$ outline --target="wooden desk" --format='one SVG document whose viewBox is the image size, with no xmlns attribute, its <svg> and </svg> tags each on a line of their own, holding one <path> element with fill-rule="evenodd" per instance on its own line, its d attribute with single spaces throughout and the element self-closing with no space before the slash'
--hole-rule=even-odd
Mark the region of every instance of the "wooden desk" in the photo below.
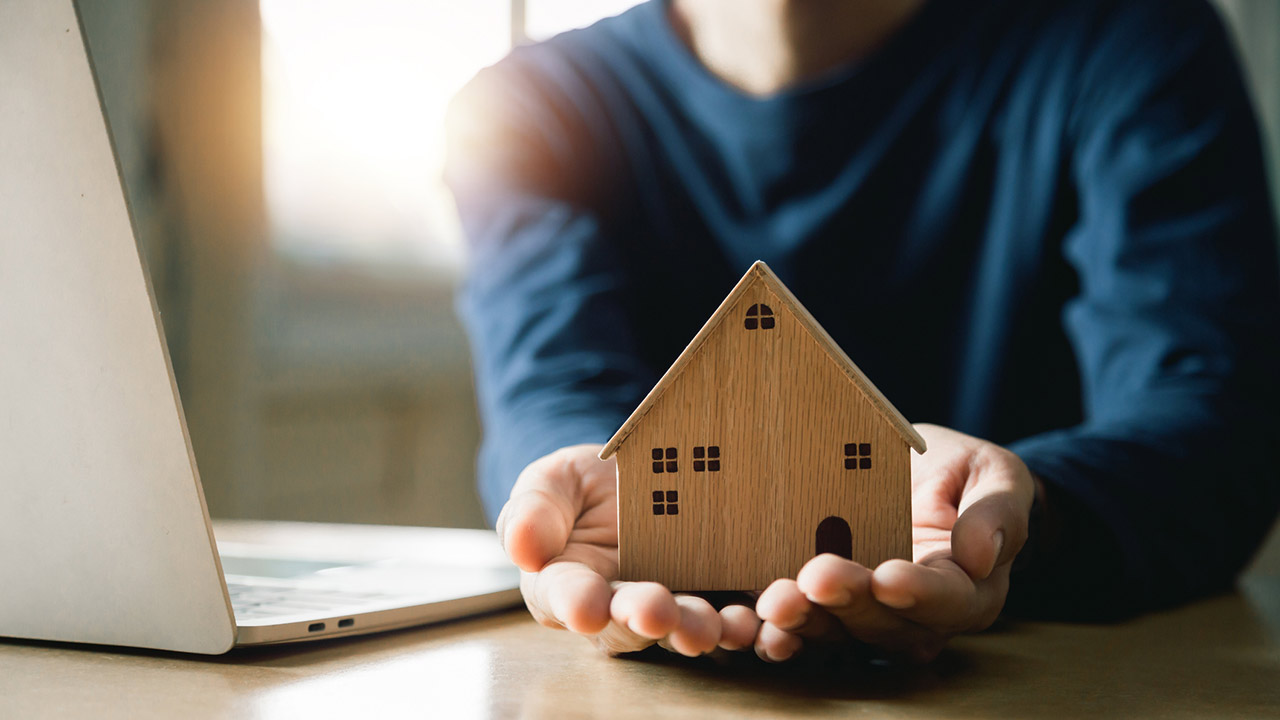
<svg viewBox="0 0 1280 720">
<path fill-rule="evenodd" d="M 1043 716 L 1280 717 L 1280 580 L 1253 580 L 1244 591 L 1111 627 L 1008 622 L 995 631 L 959 640 L 930 668 L 823 667 L 818 664 L 771 666 L 749 656 L 689 660 L 656 653 L 635 659 L 607 659 L 579 638 L 538 627 L 523 611 L 377 636 L 273 649 L 243 650 L 215 659 L 37 643 L 0 642 L 0 718 L 80 717 L 340 717 L 693 718 L 875 715 L 893 717 L 1039 717 Z"/>
</svg>

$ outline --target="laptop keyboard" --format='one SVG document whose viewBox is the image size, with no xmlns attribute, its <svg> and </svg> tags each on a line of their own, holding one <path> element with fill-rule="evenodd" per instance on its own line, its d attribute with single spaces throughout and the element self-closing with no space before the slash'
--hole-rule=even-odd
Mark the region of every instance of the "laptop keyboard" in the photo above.
<svg viewBox="0 0 1280 720">
<path fill-rule="evenodd" d="M 227 586 L 235 617 L 239 620 L 250 620 L 304 614 L 318 618 L 341 613 L 356 611 L 394 601 L 394 596 L 378 593 L 365 593 L 296 587 L 283 585 L 277 586 L 228 582 Z"/>
</svg>

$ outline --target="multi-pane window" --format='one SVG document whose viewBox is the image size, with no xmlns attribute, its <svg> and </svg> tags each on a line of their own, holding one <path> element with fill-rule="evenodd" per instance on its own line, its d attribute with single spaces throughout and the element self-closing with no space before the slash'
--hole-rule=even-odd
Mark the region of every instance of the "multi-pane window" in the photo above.
<svg viewBox="0 0 1280 720">
<path fill-rule="evenodd" d="M 868 443 L 846 443 L 844 446 L 844 465 L 845 469 L 871 469 L 871 445 Z"/>
<path fill-rule="evenodd" d="M 693 468 L 695 472 L 718 472 L 720 469 L 720 447 L 714 445 L 710 446 L 695 446 L 693 450 Z"/>
<path fill-rule="evenodd" d="M 675 489 L 666 491 L 656 490 L 652 492 L 653 508 L 653 514 L 657 516 L 666 515 L 678 515 L 678 493 Z"/>
<path fill-rule="evenodd" d="M 652 448 L 651 455 L 653 461 L 652 466 L 653 473 L 674 473 L 678 471 L 677 456 L 677 449 L 673 447 L 664 448 Z"/>
<path fill-rule="evenodd" d="M 765 329 L 771 329 L 775 327 L 775 319 L 773 310 L 767 304 L 753 304 L 748 308 L 744 322 L 744 326 L 746 330 Z"/>
</svg>

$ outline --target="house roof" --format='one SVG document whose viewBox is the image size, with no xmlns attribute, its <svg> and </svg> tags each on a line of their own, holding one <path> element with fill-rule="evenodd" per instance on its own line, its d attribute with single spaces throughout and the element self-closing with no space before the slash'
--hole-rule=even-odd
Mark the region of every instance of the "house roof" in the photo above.
<svg viewBox="0 0 1280 720">
<path fill-rule="evenodd" d="M 881 416 L 886 419 L 908 445 L 919 453 L 924 453 L 927 448 L 925 441 L 906 419 L 853 362 L 834 340 L 764 262 L 756 261 L 734 287 L 680 355 L 600 452 L 599 457 L 604 460 L 613 455 L 666 390 L 685 369 L 696 355 L 702 345 L 721 323 L 743 293 L 757 282 L 763 282 L 785 305 L 850 381 L 861 390 Z"/>
</svg>

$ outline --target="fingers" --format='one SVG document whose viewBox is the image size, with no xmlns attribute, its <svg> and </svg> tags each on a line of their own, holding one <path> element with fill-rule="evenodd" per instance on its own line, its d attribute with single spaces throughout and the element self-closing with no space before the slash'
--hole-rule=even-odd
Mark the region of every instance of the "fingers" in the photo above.
<svg viewBox="0 0 1280 720">
<path fill-rule="evenodd" d="M 675 630 L 680 618 L 679 610 L 673 595 L 665 588 L 657 583 L 622 583 L 615 588 L 610 608 L 611 621 L 593 640 L 598 648 L 610 655 L 639 651 L 653 644 Z"/>
<path fill-rule="evenodd" d="M 740 650 L 752 646 L 761 627 L 761 621 L 758 615 L 751 608 L 744 605 L 729 605 L 720 610 L 721 622 L 721 637 L 719 645 L 722 649 L 732 651 Z"/>
<path fill-rule="evenodd" d="M 1005 494 L 996 494 L 976 501 L 958 519 L 952 532 L 951 553 L 957 563 L 975 580 L 985 580 L 997 566 L 1011 563 L 1026 539 L 1029 505 L 1024 509 L 1020 509 L 1016 500 Z"/>
<path fill-rule="evenodd" d="M 782 579 L 774 582 L 757 599 L 756 612 L 762 623 L 754 643 L 755 652 L 760 658 L 770 662 L 782 662 L 794 656 L 804 646 L 801 634 L 816 609 L 797 588 L 794 580 Z"/>
<path fill-rule="evenodd" d="M 843 631 L 858 641 L 881 648 L 891 655 L 907 658 L 916 662 L 924 662 L 933 658 L 941 649 L 944 637 L 933 628 L 918 623 L 882 601 L 873 591 L 873 573 L 865 567 L 833 555 L 821 555 L 808 562 L 797 576 L 796 587 L 812 603 L 838 622 Z"/>
<path fill-rule="evenodd" d="M 822 608 L 814 604 L 800 589 L 796 581 L 788 579 L 780 579 L 771 584 L 761 595 L 757 602 L 756 611 L 763 623 L 755 643 L 755 650 L 761 658 L 771 662 L 779 662 L 792 658 L 802 647 L 805 639 L 832 641 L 847 636 L 836 619 Z"/>
<path fill-rule="evenodd" d="M 620 583 L 614 594 L 610 608 L 612 620 L 639 636 L 648 638 L 651 642 L 663 638 L 676 628 L 680 620 L 680 615 L 676 600 L 670 591 L 660 584 L 648 582 Z"/>
<path fill-rule="evenodd" d="M 594 454 L 598 446 L 584 445 L 561 449 L 531 463 L 519 476 L 497 522 L 497 531 L 504 547 L 514 563 L 524 571 L 535 572 L 561 554 L 585 509 L 594 509 L 607 513 L 615 507 L 597 498 L 584 500 L 600 482 L 600 478 L 609 476 L 613 464 L 599 461 Z"/>
<path fill-rule="evenodd" d="M 820 607 L 810 600 L 800 588 L 796 580 L 782 579 L 774 582 L 763 592 L 757 602 L 756 611 L 761 620 L 781 629 L 795 634 L 803 638 L 820 638 L 829 637 L 839 629 L 839 623 Z"/>
<path fill-rule="evenodd" d="M 988 446 L 973 462 L 971 490 L 965 493 L 959 508 L 960 513 L 952 530 L 951 552 L 957 563 L 976 580 L 986 579 L 996 567 L 1011 563 L 1026 540 L 1028 518 L 1035 490 L 1029 471 L 1015 454 L 994 446 Z"/>
<path fill-rule="evenodd" d="M 865 567 L 833 555 L 823 555 L 815 558 L 805 565 L 797 577 L 796 586 L 812 602 L 825 609 L 838 620 L 848 633 L 865 642 L 879 644 L 908 629 L 906 623 L 871 593 L 872 573 Z"/>
<path fill-rule="evenodd" d="M 755 651 L 760 658 L 769 662 L 782 662 L 791 658 L 803 648 L 803 640 L 796 634 L 782 629 L 770 623 L 766 622 L 761 626 L 755 642 Z"/>
<path fill-rule="evenodd" d="M 857 564 L 832 555 L 822 555 L 808 562 L 794 581 L 777 580 L 760 597 L 756 610 L 763 622 L 754 647 L 763 659 L 775 662 L 790 659 L 808 642 L 826 642 L 853 639 L 915 662 L 928 662 L 940 652 L 948 635 L 984 628 L 996 619 L 1007 588 L 1007 566 L 988 579 L 977 583 L 959 566 L 947 558 L 936 558 L 917 565 L 903 560 L 886 561 L 873 572 Z"/>
<path fill-rule="evenodd" d="M 949 569 L 936 567 L 899 560 L 891 560 L 880 565 L 872 575 L 872 592 L 878 601 L 898 611 L 900 616 L 949 632 L 961 631 L 975 612 L 976 590 L 973 582 L 963 570 L 952 563 Z"/>
<path fill-rule="evenodd" d="M 558 499 L 539 489 L 532 489 L 521 491 L 517 488 L 501 512 L 498 522 L 498 532 L 507 553 L 511 559 L 520 569 L 530 572 L 536 572 L 563 551 L 572 528 L 572 510 Z"/>
<path fill-rule="evenodd" d="M 877 600 L 894 610 L 898 617 L 945 635 L 983 629 L 991 624 L 999 613 L 1007 588 L 1007 567 L 987 579 L 975 582 L 960 566 L 945 558 L 919 563 L 891 560 L 877 567 L 872 578 L 872 593 Z"/>
<path fill-rule="evenodd" d="M 583 564 L 574 562 L 557 562 L 547 565 L 541 572 L 524 574 L 522 581 L 522 591 L 531 612 L 538 621 L 545 625 L 563 627 L 580 634 L 593 635 L 602 632 L 611 619 L 610 607 L 613 591 L 609 584 L 599 573 Z"/>
<path fill-rule="evenodd" d="M 668 649 L 690 657 L 695 657 L 707 653 L 716 648 L 721 638 L 721 624 L 720 615 L 705 599 L 693 596 L 681 595 L 676 597 L 676 601 L 680 615 L 677 627 L 659 644 Z"/>
<path fill-rule="evenodd" d="M 497 530 L 504 547 L 514 563 L 523 570 L 535 572 L 561 552 L 566 544 L 578 511 L 576 480 L 572 475 L 570 464 L 554 453 L 532 463 L 521 472 L 498 519 Z"/>
<path fill-rule="evenodd" d="M 777 662 L 789 659 L 801 650 L 806 643 L 845 643 L 851 639 L 878 647 L 891 655 L 909 658 L 914 661 L 928 661 L 941 649 L 943 638 L 937 633 L 904 618 L 877 600 L 871 592 L 872 572 L 864 567 L 833 555 L 822 555 L 806 563 L 795 580 L 778 580 L 762 593 L 757 604 L 757 612 L 762 622 L 755 645 L 756 653 L 768 661 Z"/>
<path fill-rule="evenodd" d="M 592 641 L 598 649 L 610 656 L 640 651 L 654 644 L 657 640 L 637 634 L 618 622 L 611 622 L 601 632 L 591 637 Z"/>
<path fill-rule="evenodd" d="M 708 653 L 726 640 L 725 626 L 731 627 L 726 641 L 730 646 L 745 647 L 754 639 L 759 624 L 742 614 L 741 609 L 753 616 L 748 609 L 738 606 L 726 607 L 727 621 L 703 598 L 684 595 L 676 596 L 657 583 L 621 583 L 615 589 L 610 609 L 610 621 L 592 638 L 598 648 L 611 655 L 639 651 L 657 642 L 668 650 L 692 657 Z"/>
</svg>

